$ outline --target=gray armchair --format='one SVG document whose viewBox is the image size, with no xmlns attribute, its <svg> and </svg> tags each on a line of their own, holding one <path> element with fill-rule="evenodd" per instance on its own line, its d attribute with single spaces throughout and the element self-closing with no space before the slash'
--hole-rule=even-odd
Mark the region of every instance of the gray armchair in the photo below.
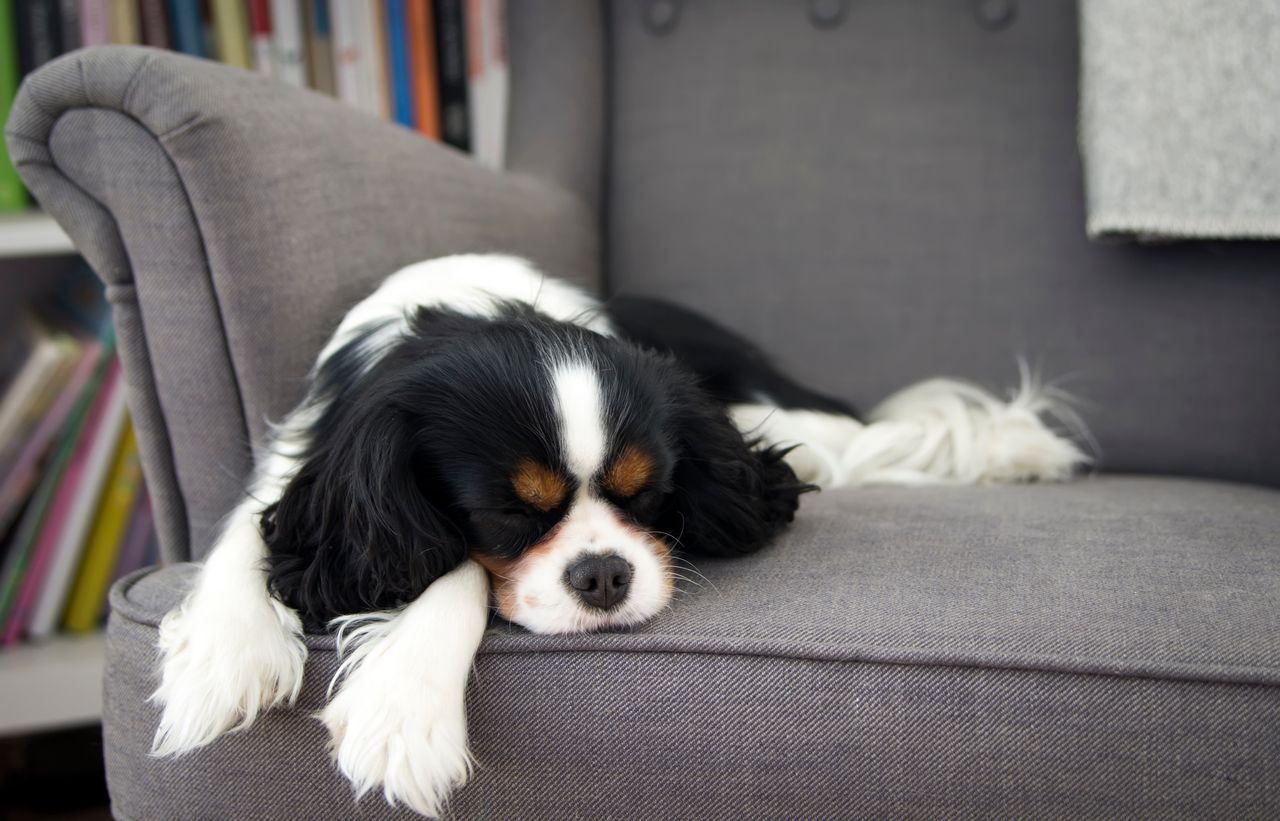
<svg viewBox="0 0 1280 821">
<path fill-rule="evenodd" d="M 688 589 L 665 615 L 632 632 L 548 638 L 496 623 L 480 650 L 468 702 L 477 771 L 449 809 L 462 818 L 1275 816 L 1280 811 L 1280 248 L 1272 243 L 1104 245 L 1087 242 L 1075 127 L 1077 56 L 1072 3 L 1023 3 L 1015 17 L 983 16 L 958 0 L 863 0 L 832 21 L 818 4 L 714 0 L 668 3 L 510 3 L 511 113 L 508 173 L 492 173 L 444 147 L 315 95 L 184 56 L 135 48 L 96 48 L 59 59 L 26 81 L 6 129 L 21 175 L 106 281 L 168 567 L 133 574 L 112 591 L 104 728 L 114 813 L 126 819 L 407 817 L 374 794 L 358 803 L 327 757 L 321 725 L 311 718 L 337 665 L 330 637 L 315 635 L 301 702 L 179 760 L 151 758 L 156 623 L 177 600 L 252 466 L 250 442 L 299 398 L 304 372 L 341 313 L 391 270 L 418 259 L 464 251 L 513 251 L 556 274 L 602 290 L 665 294 L 744 331 L 799 377 L 865 406 L 915 379 L 941 373 L 1007 385 L 1022 353 L 1081 397 L 1101 450 L 1103 473 L 1061 486 L 842 490 L 806 497 L 797 525 L 772 548 L 743 560 L 701 563 L 706 586 Z"/>
</svg>

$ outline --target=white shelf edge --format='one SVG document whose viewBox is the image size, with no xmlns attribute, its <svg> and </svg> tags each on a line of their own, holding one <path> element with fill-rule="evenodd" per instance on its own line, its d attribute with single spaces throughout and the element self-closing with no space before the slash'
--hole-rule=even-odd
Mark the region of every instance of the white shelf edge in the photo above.
<svg viewBox="0 0 1280 821">
<path fill-rule="evenodd" d="M 43 212 L 33 211 L 28 213 L 0 215 L 0 258 L 19 258 L 75 254 L 75 248 L 71 240 L 54 219 Z"/>
<path fill-rule="evenodd" d="M 101 631 L 80 636 L 60 635 L 43 642 L 17 645 L 0 652 L 0 736 L 9 736 L 100 721 L 102 706 L 102 681 L 105 659 L 105 634 Z"/>
</svg>

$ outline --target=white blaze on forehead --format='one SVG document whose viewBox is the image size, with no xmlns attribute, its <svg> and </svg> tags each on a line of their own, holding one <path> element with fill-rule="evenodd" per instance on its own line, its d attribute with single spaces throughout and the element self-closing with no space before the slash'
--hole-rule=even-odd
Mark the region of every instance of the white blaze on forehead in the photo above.
<svg viewBox="0 0 1280 821">
<path fill-rule="evenodd" d="M 599 470 L 605 454 L 604 406 L 598 376 L 591 364 L 578 360 L 558 362 L 552 369 L 552 382 L 560 424 L 560 438 L 565 462 L 585 489 L 589 479 Z"/>
</svg>

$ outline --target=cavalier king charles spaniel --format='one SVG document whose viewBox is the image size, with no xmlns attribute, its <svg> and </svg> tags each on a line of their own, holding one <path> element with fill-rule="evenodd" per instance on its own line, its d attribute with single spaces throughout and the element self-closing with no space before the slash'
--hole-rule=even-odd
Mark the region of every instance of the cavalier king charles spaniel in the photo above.
<svg viewBox="0 0 1280 821">
<path fill-rule="evenodd" d="M 512 257 L 470 254 L 425 262 L 400 270 L 347 314 L 317 359 L 306 396 L 265 442 L 243 501 L 229 515 L 188 596 L 160 625 L 161 681 L 154 698 L 164 708 L 152 752 L 169 756 L 198 748 L 299 695 L 306 655 L 303 630 L 336 630 L 343 660 L 320 718 L 331 735 L 333 758 L 359 794 L 380 788 L 388 800 L 433 815 L 470 770 L 463 699 L 470 669 L 493 607 L 509 621 L 539 633 L 588 631 L 639 625 L 666 607 L 673 593 L 673 552 L 729 558 L 759 550 L 793 519 L 801 495 L 819 485 L 1062 479 L 1085 459 L 1076 446 L 1041 421 L 1050 401 L 1029 385 L 1006 403 L 966 384 L 936 380 L 910 389 L 861 422 L 848 404 L 802 387 L 778 371 L 751 344 L 697 314 L 657 300 L 619 297 L 604 304 Z"/>
</svg>

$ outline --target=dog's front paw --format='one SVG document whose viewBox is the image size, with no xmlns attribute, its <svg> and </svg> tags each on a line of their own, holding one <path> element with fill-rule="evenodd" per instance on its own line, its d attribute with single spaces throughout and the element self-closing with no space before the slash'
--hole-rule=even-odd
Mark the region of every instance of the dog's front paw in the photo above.
<svg viewBox="0 0 1280 821">
<path fill-rule="evenodd" d="M 463 692 L 460 688 L 423 681 L 389 681 L 375 674 L 376 665 L 357 667 L 319 717 L 331 733 L 331 751 L 339 769 L 352 782 L 358 798 L 379 787 L 392 806 L 402 803 L 423 815 L 438 816 L 451 791 L 465 782 L 472 768 L 467 748 L 467 733 Z"/>
<path fill-rule="evenodd" d="M 302 683 L 307 650 L 301 639 L 302 626 L 296 613 L 273 599 L 246 601 L 234 609 L 214 605 L 215 613 L 197 597 L 165 616 L 160 627 L 159 647 L 163 655 L 161 683 L 151 698 L 164 707 L 151 752 L 156 755 L 180 754 L 204 746 L 227 731 L 249 726 L 261 711 L 295 700 Z"/>
</svg>

